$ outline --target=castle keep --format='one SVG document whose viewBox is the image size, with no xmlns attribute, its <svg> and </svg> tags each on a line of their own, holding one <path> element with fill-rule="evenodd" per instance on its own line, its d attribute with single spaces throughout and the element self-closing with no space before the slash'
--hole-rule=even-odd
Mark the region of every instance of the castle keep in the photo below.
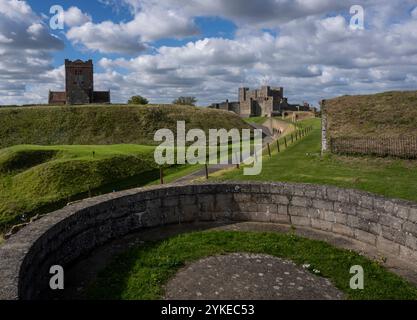
<svg viewBox="0 0 417 320">
<path fill-rule="evenodd" d="M 92 59 L 85 62 L 80 60 L 72 61 L 65 59 L 65 92 L 57 92 L 49 91 L 49 104 L 57 105 L 73 105 L 77 104 L 106 103 L 110 103 L 110 91 L 94 91 L 94 75 Z"/>
<path fill-rule="evenodd" d="M 268 86 L 264 86 L 257 90 L 249 90 L 249 88 L 240 88 L 239 93 L 240 115 L 244 117 L 255 116 L 271 116 L 274 112 L 279 113 L 280 111 L 280 106 L 284 99 L 283 87 L 277 88 L 272 88 Z"/>
<path fill-rule="evenodd" d="M 260 89 L 252 90 L 248 88 L 239 88 L 239 102 L 231 102 L 227 101 L 222 103 L 216 103 L 211 106 L 212 108 L 235 112 L 242 117 L 248 117 L 265 116 L 270 117 L 281 114 L 285 111 L 308 111 L 310 110 L 309 106 L 305 105 L 302 106 L 289 104 L 287 99 L 284 95 L 284 89 L 281 87 L 277 88 L 273 88 L 269 86 L 264 86 Z"/>
</svg>

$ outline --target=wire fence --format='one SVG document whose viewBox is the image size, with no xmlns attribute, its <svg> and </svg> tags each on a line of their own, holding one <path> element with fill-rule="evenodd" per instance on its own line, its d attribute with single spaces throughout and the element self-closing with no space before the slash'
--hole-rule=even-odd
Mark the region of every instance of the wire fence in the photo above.
<svg viewBox="0 0 417 320">
<path fill-rule="evenodd" d="M 352 155 L 374 155 L 384 157 L 389 156 L 408 159 L 417 159 L 417 136 L 408 136 L 410 137 L 393 138 L 385 137 L 377 138 L 345 137 L 331 138 L 330 144 L 332 153 Z"/>
</svg>

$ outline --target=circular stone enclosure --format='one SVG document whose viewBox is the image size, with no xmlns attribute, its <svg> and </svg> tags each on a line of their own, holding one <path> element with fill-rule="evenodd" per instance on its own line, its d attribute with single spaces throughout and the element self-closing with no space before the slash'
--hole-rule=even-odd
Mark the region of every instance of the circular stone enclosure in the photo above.
<svg viewBox="0 0 417 320">
<path fill-rule="evenodd" d="M 182 186 L 172 185 L 142 189 L 134 189 L 87 199 L 54 212 L 29 225 L 7 240 L 0 248 L 0 299 L 38 299 L 41 293 L 49 284 L 51 266 L 55 265 L 68 266 L 105 243 L 133 232 L 172 224 L 211 221 L 240 222 L 244 221 L 269 222 L 310 228 L 323 231 L 357 240 L 383 253 L 405 259 L 417 265 L 417 203 L 387 198 L 364 192 L 317 185 L 282 183 L 213 183 Z"/>
</svg>

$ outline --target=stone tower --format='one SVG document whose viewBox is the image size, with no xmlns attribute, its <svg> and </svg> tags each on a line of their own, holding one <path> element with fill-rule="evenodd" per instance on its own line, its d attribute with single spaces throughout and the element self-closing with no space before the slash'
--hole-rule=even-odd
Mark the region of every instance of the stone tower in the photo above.
<svg viewBox="0 0 417 320">
<path fill-rule="evenodd" d="M 49 105 L 68 105 L 89 104 L 93 103 L 100 104 L 110 104 L 110 91 L 94 91 L 94 71 L 92 59 L 84 62 L 80 60 L 72 61 L 65 59 L 65 92 L 49 91 Z"/>
<path fill-rule="evenodd" d="M 80 60 L 72 61 L 65 59 L 66 83 L 66 103 L 71 105 L 76 104 L 89 104 L 93 102 L 93 92 L 94 88 L 93 77 L 93 64 L 92 59 L 84 62 Z"/>
</svg>

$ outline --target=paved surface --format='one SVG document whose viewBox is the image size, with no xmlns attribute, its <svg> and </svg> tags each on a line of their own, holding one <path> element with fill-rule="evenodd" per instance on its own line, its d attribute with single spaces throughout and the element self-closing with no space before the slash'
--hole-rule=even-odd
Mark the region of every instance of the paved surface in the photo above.
<svg viewBox="0 0 417 320">
<path fill-rule="evenodd" d="M 205 258 L 182 269 L 177 274 L 166 286 L 166 299 L 171 300 L 239 300 L 343 300 L 343 294 L 333 286 L 330 281 L 322 277 L 314 275 L 291 262 L 272 256 L 258 254 L 239 253 Z"/>
</svg>

